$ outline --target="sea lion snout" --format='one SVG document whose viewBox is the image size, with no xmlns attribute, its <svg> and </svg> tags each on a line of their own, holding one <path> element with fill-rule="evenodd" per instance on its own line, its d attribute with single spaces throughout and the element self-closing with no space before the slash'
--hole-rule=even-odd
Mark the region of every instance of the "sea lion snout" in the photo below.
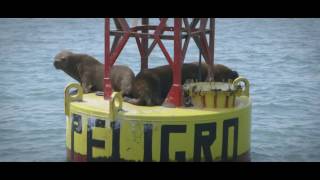
<svg viewBox="0 0 320 180">
<path fill-rule="evenodd" d="M 53 63 L 56 69 L 61 69 L 65 68 L 65 65 L 68 58 L 70 56 L 73 54 L 71 51 L 63 50 L 54 57 L 54 63 Z"/>
<path fill-rule="evenodd" d="M 53 64 L 56 69 L 66 69 L 67 67 L 66 68 L 67 64 L 67 58 L 66 57 L 63 57 L 59 58 L 55 58 Z"/>
<path fill-rule="evenodd" d="M 53 64 L 56 69 L 61 69 L 61 62 L 60 61 L 55 59 L 54 63 Z"/>
</svg>

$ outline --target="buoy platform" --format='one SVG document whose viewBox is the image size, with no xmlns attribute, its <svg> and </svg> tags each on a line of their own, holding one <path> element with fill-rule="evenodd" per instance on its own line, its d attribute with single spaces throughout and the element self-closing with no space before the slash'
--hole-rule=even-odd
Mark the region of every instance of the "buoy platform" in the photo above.
<svg viewBox="0 0 320 180">
<path fill-rule="evenodd" d="M 138 106 L 123 102 L 121 94 L 114 91 L 110 100 L 105 100 L 102 96 L 98 96 L 94 93 L 87 94 L 83 94 L 81 86 L 75 83 L 67 86 L 65 92 L 66 134 L 67 159 L 71 161 L 250 161 L 251 107 L 252 104 L 248 92 L 242 91 L 239 94 L 235 93 L 234 107 L 226 108 L 210 108 L 180 107 L 174 108 L 159 106 Z M 75 95 L 70 95 L 69 91 L 75 88 L 79 92 Z"/>
</svg>

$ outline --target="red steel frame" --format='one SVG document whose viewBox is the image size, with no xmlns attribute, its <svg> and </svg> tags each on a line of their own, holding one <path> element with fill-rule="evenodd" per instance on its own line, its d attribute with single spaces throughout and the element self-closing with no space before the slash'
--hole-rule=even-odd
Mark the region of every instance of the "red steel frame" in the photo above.
<svg viewBox="0 0 320 180">
<path fill-rule="evenodd" d="M 130 37 L 135 37 L 141 58 L 141 63 L 140 70 L 148 68 L 148 58 L 154 47 L 158 44 L 170 66 L 172 67 L 173 73 L 173 84 L 164 103 L 178 107 L 182 105 L 181 67 L 184 61 L 190 39 L 193 38 L 203 57 L 208 65 L 212 65 L 214 62 L 214 50 L 215 18 L 192 18 L 190 25 L 188 18 L 174 18 L 174 27 L 168 27 L 167 24 L 168 18 L 160 18 L 159 26 L 149 25 L 149 18 L 142 18 L 142 25 L 133 27 L 130 28 L 125 18 L 113 18 L 117 30 L 110 30 L 110 18 L 105 18 L 105 63 L 104 86 L 104 98 L 109 99 L 112 93 L 112 89 L 110 77 L 110 70 Z M 165 46 L 162 42 L 162 40 L 174 40 L 174 54 L 172 59 Z M 110 51 L 110 36 L 115 36 L 112 46 Z M 175 35 L 164 35 L 165 31 L 173 31 Z M 213 69 L 209 69 L 210 77 L 213 77 Z M 150 46 L 148 44 L 148 39 L 154 39 Z M 210 24 L 209 29 L 205 29 L 209 20 Z M 153 34 L 149 34 L 149 30 L 154 30 Z M 209 44 L 207 39 L 206 34 L 209 34 Z M 182 43 L 183 38 L 184 40 L 183 46 Z M 197 28 L 198 23 L 199 27 Z"/>
</svg>

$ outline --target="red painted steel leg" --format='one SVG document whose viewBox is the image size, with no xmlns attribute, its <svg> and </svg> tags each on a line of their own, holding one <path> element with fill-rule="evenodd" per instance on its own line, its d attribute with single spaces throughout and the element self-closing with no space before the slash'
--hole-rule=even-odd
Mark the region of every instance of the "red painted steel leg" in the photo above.
<svg viewBox="0 0 320 180">
<path fill-rule="evenodd" d="M 112 92 L 112 88 L 110 76 L 111 63 L 110 52 L 110 18 L 106 18 L 105 21 L 105 63 L 104 80 L 104 98 L 105 100 L 110 99 Z"/>
<path fill-rule="evenodd" d="M 215 20 L 214 18 L 210 18 L 210 26 L 209 45 L 210 54 L 212 62 L 213 65 L 214 63 L 214 54 L 215 38 Z"/>
<path fill-rule="evenodd" d="M 113 51 L 110 57 L 111 65 L 111 66 L 115 63 L 117 58 L 120 54 L 127 42 L 129 38 L 131 30 L 130 32 L 130 30 L 126 20 L 124 19 L 126 18 L 118 18 L 116 19 L 120 26 L 125 32 L 114 51 L 114 53 Z M 109 31 L 110 34 L 110 29 Z M 110 26 L 108 27 L 110 28 Z"/>
<path fill-rule="evenodd" d="M 182 95 L 181 76 L 181 64 L 182 59 L 181 40 L 181 29 L 182 19 L 180 18 L 175 18 L 174 21 L 174 54 L 173 73 L 173 84 L 168 94 L 166 99 L 165 104 L 172 105 L 178 107 L 182 105 Z"/>
<path fill-rule="evenodd" d="M 132 30 L 128 25 L 125 18 L 114 18 L 118 32 L 110 31 L 110 18 L 105 18 L 105 63 L 104 86 L 104 98 L 109 99 L 112 93 L 112 89 L 110 77 L 110 70 L 126 44 L 130 36 L 135 37 L 137 42 L 141 57 L 141 69 L 148 69 L 148 57 L 157 43 L 159 45 L 168 62 L 173 70 L 173 84 L 168 94 L 164 104 L 172 105 L 177 107 L 182 105 L 182 96 L 181 73 L 181 68 L 188 46 L 192 33 L 192 37 L 201 51 L 204 57 L 206 62 L 210 65 L 214 64 L 214 19 L 210 17 L 210 30 L 209 43 L 206 36 L 207 31 L 206 26 L 209 18 L 194 18 L 190 25 L 187 19 L 184 19 L 185 26 L 188 32 L 189 36 L 185 41 L 182 49 L 181 33 L 182 27 L 182 18 L 174 18 L 174 55 L 173 60 L 169 54 L 161 40 L 162 40 L 163 32 L 168 31 L 172 31 L 171 27 L 166 27 L 167 18 L 161 18 L 160 23 L 156 28 L 154 34 L 154 40 L 148 48 L 148 40 L 151 36 L 140 36 L 143 35 L 136 32 L 138 28 L 136 30 Z M 148 18 L 142 18 L 142 24 L 146 27 L 143 27 L 142 33 L 150 35 L 148 30 L 150 27 L 154 28 L 154 26 L 149 26 L 149 22 Z M 110 50 L 110 33 L 112 33 L 116 34 L 116 40 L 113 44 L 111 52 Z M 199 21 L 201 27 L 197 30 L 196 26 Z M 209 69 L 211 75 L 213 70 Z"/>
<path fill-rule="evenodd" d="M 144 69 L 148 69 L 148 39 L 149 38 L 145 37 L 143 38 L 142 39 L 142 46 L 143 56 L 141 56 L 141 66 L 140 70 Z M 149 18 L 142 18 L 142 25 L 144 25 L 148 26 L 149 24 Z M 147 28 L 146 30 L 143 30 L 142 33 L 148 33 L 148 32 Z"/>
<path fill-rule="evenodd" d="M 215 34 L 215 20 L 214 18 L 210 18 L 210 26 L 209 43 L 209 58 L 210 56 L 209 67 L 208 72 L 210 73 L 209 78 L 210 81 L 213 81 L 214 79 L 214 50 Z"/>
</svg>

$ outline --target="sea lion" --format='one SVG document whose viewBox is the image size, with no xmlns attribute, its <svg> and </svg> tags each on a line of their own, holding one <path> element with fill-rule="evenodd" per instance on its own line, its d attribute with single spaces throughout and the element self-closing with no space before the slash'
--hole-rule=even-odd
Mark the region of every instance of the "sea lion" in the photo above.
<svg viewBox="0 0 320 180">
<path fill-rule="evenodd" d="M 172 85 L 173 77 L 172 70 L 169 65 L 160 66 L 155 68 L 142 70 L 140 73 L 138 73 L 133 82 L 132 93 L 132 98 L 125 98 L 124 100 L 132 104 L 139 105 L 148 106 L 161 105 L 165 99 Z M 181 84 L 185 83 L 186 80 L 191 79 L 197 79 L 198 75 L 198 65 L 191 63 L 187 63 L 182 65 L 182 69 Z M 206 76 L 204 69 L 201 77 L 204 79 Z M 202 68 L 206 68 L 204 65 Z"/>
<path fill-rule="evenodd" d="M 113 91 L 122 92 L 122 95 L 125 96 L 131 96 L 132 84 L 135 77 L 134 73 L 128 66 L 122 65 L 113 65 L 110 72 L 111 83 Z M 103 90 L 104 89 L 100 90 L 103 91 Z"/>
<path fill-rule="evenodd" d="M 229 80 L 233 80 L 240 76 L 239 75 L 237 71 L 234 71 L 228 67 L 224 65 L 220 64 L 214 64 L 213 69 L 213 74 L 214 78 L 213 81 L 218 82 L 228 82 Z M 208 68 L 209 66 L 205 63 L 201 63 L 201 72 L 204 71 L 206 72 L 203 72 L 207 78 L 208 75 Z M 193 64 L 200 64 L 197 62 L 193 62 Z"/>
<path fill-rule="evenodd" d="M 98 91 L 103 91 L 104 71 L 104 65 L 97 60 L 93 57 L 86 54 L 81 54 L 73 53 L 69 51 L 62 51 L 55 56 L 54 61 L 54 65 L 56 69 L 60 69 L 79 82 L 83 88 L 84 93 L 88 93 Z M 114 91 L 122 91 L 123 95 L 130 96 L 132 87 L 132 83 L 134 78 L 134 74 L 132 70 L 128 67 L 123 65 L 114 65 L 111 69 L 110 73 L 111 83 L 112 87 Z"/>
<path fill-rule="evenodd" d="M 133 82 L 132 93 L 132 97 L 128 98 L 123 98 L 126 102 L 137 105 L 150 106 L 161 105 L 164 101 L 172 85 L 172 80 L 173 78 L 171 66 L 167 65 L 156 67 L 156 68 L 142 70 L 140 73 L 138 73 Z M 199 67 L 197 63 L 186 63 L 182 65 L 182 70 L 181 83 L 183 84 L 189 79 L 197 81 L 199 77 Z M 223 65 L 218 64 L 214 66 L 214 70 L 216 70 L 214 78 L 215 81 L 225 82 L 229 79 L 234 79 L 238 77 L 238 73 L 234 71 Z M 207 79 L 208 73 L 208 66 L 203 62 L 201 66 L 201 79 Z"/>
</svg>

